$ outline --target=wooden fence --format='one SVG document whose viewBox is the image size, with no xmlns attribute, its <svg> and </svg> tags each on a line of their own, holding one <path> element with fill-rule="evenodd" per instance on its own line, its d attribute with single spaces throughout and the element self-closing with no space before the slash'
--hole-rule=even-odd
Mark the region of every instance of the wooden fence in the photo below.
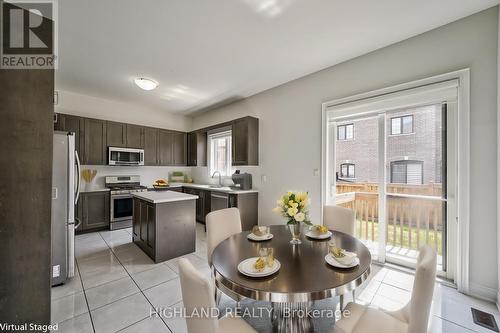
<svg viewBox="0 0 500 333">
<path fill-rule="evenodd" d="M 427 186 L 403 185 L 388 185 L 392 186 L 387 195 L 386 230 L 386 243 L 390 245 L 399 246 L 411 249 L 417 249 L 424 244 L 430 244 L 440 253 L 442 252 L 443 220 L 443 202 L 440 198 L 441 192 L 441 187 L 436 185 Z M 359 238 L 375 241 L 378 241 L 378 218 L 379 214 L 378 203 L 378 184 L 337 184 L 338 193 L 336 199 L 336 204 L 356 210 L 357 230 Z M 347 188 L 351 191 L 346 192 Z M 352 191 L 354 189 L 359 191 Z"/>
</svg>

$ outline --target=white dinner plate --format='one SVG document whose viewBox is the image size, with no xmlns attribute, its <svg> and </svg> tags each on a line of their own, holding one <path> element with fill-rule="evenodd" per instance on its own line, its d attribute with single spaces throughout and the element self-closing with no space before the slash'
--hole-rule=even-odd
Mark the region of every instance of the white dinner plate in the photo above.
<svg viewBox="0 0 500 333">
<path fill-rule="evenodd" d="M 279 261 L 275 258 L 273 267 L 266 266 L 261 272 L 255 269 L 254 265 L 258 257 L 253 257 L 243 260 L 238 266 L 238 271 L 247 276 L 252 277 L 263 277 L 271 275 L 275 273 L 279 270 L 281 265 Z"/>
<path fill-rule="evenodd" d="M 308 237 L 315 239 L 317 239 L 321 240 L 329 238 L 332 236 L 332 232 L 330 231 L 327 232 L 323 234 L 319 234 L 315 233 L 311 230 L 310 230 L 304 234 Z"/>
<path fill-rule="evenodd" d="M 325 257 L 325 261 L 330 265 L 334 267 L 341 268 L 351 268 L 356 266 L 359 265 L 360 261 L 358 257 L 356 257 L 350 265 L 346 265 L 339 262 L 335 259 L 331 253 L 328 253 Z"/>
<path fill-rule="evenodd" d="M 253 241 L 265 241 L 269 240 L 273 238 L 273 234 L 269 234 L 262 236 L 258 236 L 252 233 L 251 233 L 247 235 L 247 238 Z"/>
</svg>

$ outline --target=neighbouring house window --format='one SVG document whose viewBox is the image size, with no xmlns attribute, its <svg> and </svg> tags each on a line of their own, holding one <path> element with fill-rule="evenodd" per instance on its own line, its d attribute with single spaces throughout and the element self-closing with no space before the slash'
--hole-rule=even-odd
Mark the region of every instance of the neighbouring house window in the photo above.
<svg viewBox="0 0 500 333">
<path fill-rule="evenodd" d="M 403 160 L 391 162 L 391 183 L 411 184 L 415 185 L 419 185 L 423 184 L 423 161 L 418 161 Z"/>
<path fill-rule="evenodd" d="M 337 128 L 337 139 L 340 140 L 350 140 L 354 138 L 354 124 L 347 124 L 343 125 L 339 125 Z"/>
<path fill-rule="evenodd" d="M 355 178 L 355 164 L 351 163 L 342 163 L 340 166 L 340 178 Z"/>
<path fill-rule="evenodd" d="M 413 115 L 405 115 L 407 116 L 395 117 L 391 118 L 391 135 L 410 134 L 414 132 L 413 121 Z"/>
<path fill-rule="evenodd" d="M 232 131 L 225 131 L 208 135 L 208 146 L 209 150 L 208 155 L 209 159 L 208 163 L 209 167 L 209 175 L 212 176 L 215 171 L 219 171 L 222 176 L 231 176 L 231 145 Z"/>
</svg>

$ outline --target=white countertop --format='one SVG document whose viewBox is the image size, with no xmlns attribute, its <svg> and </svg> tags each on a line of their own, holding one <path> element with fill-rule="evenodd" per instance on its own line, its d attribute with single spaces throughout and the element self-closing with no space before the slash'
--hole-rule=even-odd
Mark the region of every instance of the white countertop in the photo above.
<svg viewBox="0 0 500 333">
<path fill-rule="evenodd" d="M 212 185 L 207 185 L 191 183 L 172 183 L 171 182 L 170 187 L 185 187 L 192 188 L 201 189 L 218 192 L 229 193 L 237 194 L 254 193 L 258 193 L 258 190 L 254 189 L 248 190 L 238 190 L 230 187 L 224 186 L 226 187 L 215 187 Z"/>
<path fill-rule="evenodd" d="M 172 191 L 151 191 L 147 192 L 136 192 L 132 193 L 133 196 L 138 198 L 155 204 L 172 202 L 190 200 L 194 200 L 198 198 L 198 196 Z"/>
</svg>

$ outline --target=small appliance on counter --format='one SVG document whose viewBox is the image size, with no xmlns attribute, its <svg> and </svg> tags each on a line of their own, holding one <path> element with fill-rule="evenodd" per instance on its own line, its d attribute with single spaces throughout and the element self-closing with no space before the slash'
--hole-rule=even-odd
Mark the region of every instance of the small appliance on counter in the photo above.
<svg viewBox="0 0 500 333">
<path fill-rule="evenodd" d="M 236 170 L 234 174 L 232 176 L 232 181 L 234 182 L 234 186 L 230 186 L 234 189 L 237 190 L 248 190 L 252 189 L 252 175 L 248 173 L 240 173 L 240 170 Z"/>
</svg>

